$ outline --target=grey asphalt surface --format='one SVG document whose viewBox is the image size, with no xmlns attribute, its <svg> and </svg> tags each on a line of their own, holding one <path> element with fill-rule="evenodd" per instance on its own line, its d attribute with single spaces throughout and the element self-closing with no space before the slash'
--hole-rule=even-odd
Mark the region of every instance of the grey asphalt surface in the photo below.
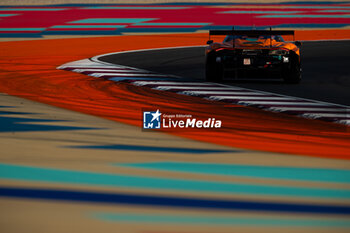
<svg viewBox="0 0 350 233">
<path fill-rule="evenodd" d="M 329 41 L 327 42 L 304 42 L 301 49 L 302 69 L 302 82 L 299 84 L 288 84 L 278 81 L 242 81 L 228 82 L 229 85 L 238 86 L 252 89 L 305 98 L 334 103 L 350 106 L 350 41 Z M 204 70 L 205 55 L 204 54 L 204 47 L 191 47 L 189 48 L 165 49 L 109 55 L 99 58 L 102 61 L 144 69 L 160 73 L 175 75 L 191 80 L 195 79 L 200 81 L 205 79 Z"/>
</svg>

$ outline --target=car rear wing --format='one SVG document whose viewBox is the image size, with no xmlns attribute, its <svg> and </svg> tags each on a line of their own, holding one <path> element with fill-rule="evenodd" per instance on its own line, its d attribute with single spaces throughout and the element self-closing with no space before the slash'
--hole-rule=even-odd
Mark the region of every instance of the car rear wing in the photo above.
<svg viewBox="0 0 350 233">
<path fill-rule="evenodd" d="M 294 36 L 295 34 L 293 30 L 209 30 L 209 35 L 245 35 L 250 36 L 269 35 L 292 35 Z"/>
<path fill-rule="evenodd" d="M 272 30 L 271 26 L 270 29 L 271 30 L 234 30 L 234 28 L 231 30 L 209 30 L 209 39 L 207 43 L 208 44 L 209 44 L 213 42 L 210 38 L 211 35 L 237 35 L 254 36 L 258 36 L 263 35 L 270 36 L 270 37 L 274 35 L 292 35 L 293 37 L 293 41 L 295 41 L 295 31 L 293 30 Z M 271 44 L 271 39 L 270 42 Z"/>
</svg>

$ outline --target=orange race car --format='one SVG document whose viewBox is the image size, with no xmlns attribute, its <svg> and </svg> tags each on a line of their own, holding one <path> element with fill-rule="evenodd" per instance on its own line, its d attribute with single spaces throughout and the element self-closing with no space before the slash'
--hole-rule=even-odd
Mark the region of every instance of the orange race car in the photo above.
<svg viewBox="0 0 350 233">
<path fill-rule="evenodd" d="M 206 81 L 220 81 L 238 79 L 247 79 L 251 78 L 256 79 L 266 78 L 273 79 L 281 79 L 288 83 L 299 83 L 301 79 L 301 72 L 300 49 L 301 43 L 297 41 L 293 43 L 284 41 L 281 35 L 294 35 L 294 31 L 280 30 L 276 31 L 268 30 L 210 30 L 208 35 L 227 35 L 222 43 L 215 43 L 209 38 L 206 49 Z"/>
</svg>

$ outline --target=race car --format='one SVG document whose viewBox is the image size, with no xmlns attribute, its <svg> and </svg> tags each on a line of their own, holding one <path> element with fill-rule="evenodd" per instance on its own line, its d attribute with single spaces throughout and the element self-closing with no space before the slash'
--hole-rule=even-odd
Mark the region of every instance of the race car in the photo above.
<svg viewBox="0 0 350 233">
<path fill-rule="evenodd" d="M 281 35 L 292 35 L 294 40 L 294 31 L 286 30 L 209 30 L 209 36 L 208 45 L 205 50 L 206 58 L 206 81 L 218 82 L 226 80 L 249 79 L 281 79 L 288 83 L 299 83 L 301 80 L 301 68 L 300 51 L 301 43 L 297 41 L 293 42 L 285 42 Z M 211 35 L 227 35 L 222 43 L 214 43 L 210 38 Z"/>
</svg>

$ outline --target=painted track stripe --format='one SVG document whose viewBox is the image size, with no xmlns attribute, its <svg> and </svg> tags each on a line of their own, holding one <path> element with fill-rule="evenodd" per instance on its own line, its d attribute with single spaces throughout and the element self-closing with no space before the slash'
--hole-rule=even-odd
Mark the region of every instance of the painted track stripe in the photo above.
<svg viewBox="0 0 350 233">
<path fill-rule="evenodd" d="M 100 78 L 108 78 L 109 80 L 119 82 L 117 81 L 144 80 L 159 80 L 160 76 L 164 80 L 174 80 L 175 76 L 167 75 L 160 74 L 145 70 L 119 65 L 112 65 L 104 63 L 100 63 L 89 59 L 84 59 L 78 61 L 67 63 L 57 68 L 58 69 L 62 69 L 80 73 L 90 76 Z"/>
<path fill-rule="evenodd" d="M 150 77 L 111 77 L 113 78 L 109 78 L 107 79 L 113 81 L 117 82 L 122 81 L 126 81 L 143 80 L 159 80 L 159 78 L 157 77 L 154 78 Z M 165 80 L 171 80 L 175 79 L 170 77 L 168 78 L 162 78 Z"/>
<path fill-rule="evenodd" d="M 157 81 L 136 81 L 132 83 L 135 85 L 141 86 L 152 85 L 177 85 L 181 84 L 183 86 L 191 86 L 195 85 L 200 86 L 211 86 L 213 85 L 209 83 L 205 83 L 189 82 L 184 82 L 178 83 L 180 82 L 175 82 Z"/>
<path fill-rule="evenodd" d="M 138 176 L 135 175 L 131 176 L 123 174 L 113 173 L 100 173 L 84 171 L 80 171 L 61 169 L 56 169 L 41 167 L 37 167 L 0 163 L 0 178 L 7 180 L 18 180 L 32 182 L 43 182 L 59 184 L 69 184 L 108 187 L 127 188 L 140 188 L 150 190 L 166 190 L 171 191 L 194 192 L 203 193 L 201 192 L 218 193 L 238 194 L 245 195 L 259 195 L 309 198 L 336 199 L 350 200 L 350 190 L 342 189 L 300 187 L 296 186 L 279 186 L 273 185 L 240 183 L 236 182 L 227 182 L 207 181 L 191 179 L 186 179 L 166 178 Z"/>
<path fill-rule="evenodd" d="M 61 66 L 57 68 L 60 69 L 67 69 L 71 70 L 78 69 L 117 69 L 122 67 L 120 66 L 116 67 L 110 66 L 106 66 L 90 65 L 92 66 L 84 65 L 74 65 L 70 66 Z"/>
<path fill-rule="evenodd" d="M 111 165 L 118 167 L 127 167 L 152 170 L 184 173 L 185 172 L 199 174 L 215 175 L 230 176 L 249 177 L 270 179 L 293 180 L 305 181 L 322 182 L 339 183 L 350 184 L 350 170 L 345 168 L 341 169 L 326 168 L 304 167 L 282 166 L 251 165 L 241 164 L 208 163 L 198 162 L 188 162 L 166 161 L 164 162 L 129 163 L 123 164 L 116 163 Z"/>
<path fill-rule="evenodd" d="M 63 65 L 57 68 L 60 69 L 118 69 L 123 68 L 127 69 L 127 68 L 131 69 L 129 67 L 117 66 L 107 66 L 100 64 L 74 64 L 70 65 Z"/>
<path fill-rule="evenodd" d="M 159 86 L 154 88 L 154 89 L 163 90 L 241 90 L 241 88 L 237 87 L 238 88 L 234 87 L 228 89 L 227 87 L 216 86 L 198 87 L 178 86 Z"/>
<path fill-rule="evenodd" d="M 208 209 L 217 210 L 235 211 L 239 210 L 244 211 L 251 211 L 255 212 L 268 211 L 276 213 L 296 213 L 338 215 L 342 216 L 350 214 L 350 207 L 346 205 L 341 206 L 337 205 L 303 204 L 283 202 L 267 202 L 249 201 L 233 199 L 229 200 L 196 198 L 180 197 L 172 197 L 149 195 L 138 195 L 134 194 L 109 192 L 108 193 L 87 191 L 68 190 L 62 189 L 54 190 L 56 189 L 24 188 L 17 188 L 0 186 L 0 196 L 4 197 L 32 199 L 37 200 L 53 200 L 82 202 L 101 203 L 111 205 L 119 204 L 128 205 L 147 206 L 169 208 L 169 207 L 184 208 L 194 208 L 198 210 Z M 341 224 L 337 223 L 338 227 Z"/>
<path fill-rule="evenodd" d="M 227 91 L 221 90 L 223 91 L 186 91 L 180 92 L 180 94 L 195 95 L 245 95 L 243 96 L 250 95 L 254 96 L 256 95 L 260 96 L 266 94 L 256 92 L 246 91 L 238 90 L 240 91 L 233 91 L 231 90 Z"/>
<path fill-rule="evenodd" d="M 210 99 L 225 100 L 259 100 L 267 100 L 265 101 L 272 100 L 290 100 L 289 98 L 283 97 L 278 97 L 260 96 L 210 96 Z"/>
<path fill-rule="evenodd" d="M 139 76 L 146 77 L 168 77 L 167 75 L 155 74 L 149 73 L 151 74 L 143 73 L 135 74 L 119 73 L 92 73 L 94 74 L 90 74 L 90 76 L 98 77 L 111 76 L 119 76 L 136 77 L 141 77 Z"/>
<path fill-rule="evenodd" d="M 130 71 L 131 72 L 141 72 L 137 70 L 130 69 L 124 68 L 126 69 L 119 68 L 115 68 L 117 69 L 75 69 L 71 71 L 77 72 L 81 72 L 79 73 L 86 72 L 120 72 L 118 71 L 126 72 Z"/>
<path fill-rule="evenodd" d="M 350 120 L 340 120 L 335 122 L 348 125 L 350 125 Z"/>
<path fill-rule="evenodd" d="M 341 113 L 304 113 L 306 114 L 302 114 L 304 115 L 317 118 L 323 117 L 328 118 L 346 118 L 350 119 L 350 113 L 343 113 L 345 114 Z"/>
<path fill-rule="evenodd" d="M 282 111 L 280 112 L 289 111 L 308 112 L 349 112 L 350 114 L 350 109 L 343 108 L 334 108 L 333 106 L 325 107 L 327 106 L 322 106 L 322 108 L 313 108 L 307 107 L 309 108 L 301 107 L 273 107 L 269 108 L 269 110 L 276 111 Z"/>
<path fill-rule="evenodd" d="M 297 106 L 302 105 L 312 105 L 316 106 L 317 105 L 321 106 L 323 105 L 319 103 L 307 102 L 283 102 L 277 101 L 275 102 L 271 101 L 267 101 L 261 100 L 263 101 L 239 101 L 239 103 L 246 104 L 264 105 L 271 106 L 276 105 L 280 106 L 287 105 L 293 105 Z"/>
<path fill-rule="evenodd" d="M 152 74 L 154 73 L 149 73 L 141 71 L 127 70 L 121 70 L 117 71 L 99 72 L 101 71 L 97 72 L 91 71 L 78 72 L 80 73 L 89 75 L 90 74 L 97 74 L 95 73 L 101 74 L 99 73 L 104 74 L 113 74 L 111 73 L 118 74 L 124 74 L 122 73 L 127 74 L 125 73 L 130 74 Z"/>
<path fill-rule="evenodd" d="M 223 226 L 235 226 L 264 227 L 268 226 L 279 227 L 301 227 L 330 227 L 340 230 L 350 228 L 350 222 L 345 219 L 328 219 L 302 218 L 304 219 L 296 218 L 289 218 L 287 219 L 279 217 L 270 218 L 266 217 L 255 218 L 249 217 L 227 217 L 209 216 L 177 215 L 168 215 L 138 214 L 102 212 L 97 212 L 92 215 L 94 218 L 105 221 L 114 222 L 129 222 L 135 224 L 137 223 L 142 224 L 148 223 L 169 224 L 176 224 L 179 226 Z"/>
</svg>

